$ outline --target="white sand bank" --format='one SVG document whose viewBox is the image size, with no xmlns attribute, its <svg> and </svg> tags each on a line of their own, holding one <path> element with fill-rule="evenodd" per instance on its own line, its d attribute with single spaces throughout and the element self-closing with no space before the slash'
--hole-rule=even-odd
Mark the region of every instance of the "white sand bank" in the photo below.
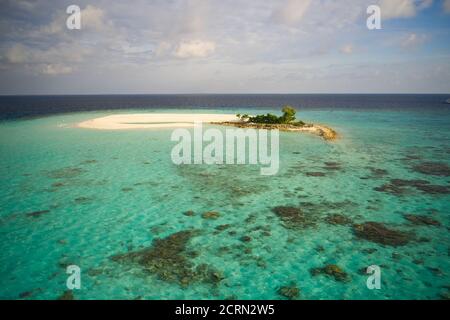
<svg viewBox="0 0 450 320">
<path fill-rule="evenodd" d="M 105 130 L 139 129 L 163 128 L 178 127 L 189 127 L 193 126 L 195 122 L 211 123 L 212 122 L 239 121 L 239 120 L 235 115 L 227 114 L 176 114 L 148 113 L 146 114 L 119 114 L 102 117 L 89 120 L 79 123 L 75 126 L 82 128 Z"/>
</svg>

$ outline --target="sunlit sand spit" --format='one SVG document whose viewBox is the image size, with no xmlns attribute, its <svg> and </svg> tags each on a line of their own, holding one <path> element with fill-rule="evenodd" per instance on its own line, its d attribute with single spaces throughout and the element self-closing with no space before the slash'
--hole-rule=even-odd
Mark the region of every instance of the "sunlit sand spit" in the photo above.
<svg viewBox="0 0 450 320">
<path fill-rule="evenodd" d="M 77 127 L 90 129 L 107 130 L 119 130 L 142 129 L 162 128 L 185 127 L 192 127 L 195 122 L 207 123 L 244 128 L 269 129 L 267 130 L 276 129 L 283 131 L 306 132 L 321 136 L 326 140 L 335 140 L 338 134 L 330 128 L 322 125 L 308 125 L 304 127 L 297 127 L 289 125 L 278 125 L 256 124 L 242 122 L 236 115 L 228 114 L 177 114 L 149 113 L 147 114 L 118 114 L 101 117 L 81 122 L 76 125 Z"/>
<path fill-rule="evenodd" d="M 214 122 L 228 122 L 239 121 L 236 115 L 226 114 L 176 114 L 149 113 L 145 114 L 117 114 L 88 120 L 77 124 L 77 127 L 83 128 L 105 130 L 143 129 L 160 128 L 183 127 L 189 127 L 193 126 L 195 122 L 209 123 Z"/>
</svg>

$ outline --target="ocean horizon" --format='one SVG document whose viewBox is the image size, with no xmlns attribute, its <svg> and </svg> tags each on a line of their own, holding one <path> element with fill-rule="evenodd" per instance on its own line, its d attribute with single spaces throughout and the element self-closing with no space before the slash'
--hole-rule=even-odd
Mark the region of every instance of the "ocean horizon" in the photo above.
<svg viewBox="0 0 450 320">
<path fill-rule="evenodd" d="M 334 94 L 329 94 L 130 94 L 66 95 L 0 95 L 0 120 L 15 119 L 73 112 L 130 109 L 142 110 L 163 109 L 207 109 L 230 110 L 242 108 L 271 109 L 279 109 L 284 105 L 291 105 L 299 110 L 319 109 L 326 110 L 338 109 L 349 110 L 410 110 L 449 111 L 450 105 L 445 101 L 450 98 L 450 94 Z"/>
</svg>

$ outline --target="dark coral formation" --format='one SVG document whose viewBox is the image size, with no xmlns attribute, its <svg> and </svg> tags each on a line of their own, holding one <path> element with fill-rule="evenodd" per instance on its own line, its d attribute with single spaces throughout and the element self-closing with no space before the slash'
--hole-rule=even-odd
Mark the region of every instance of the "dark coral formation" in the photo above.
<svg viewBox="0 0 450 320">
<path fill-rule="evenodd" d="M 410 222 L 415 225 L 426 225 L 437 226 L 441 226 L 441 223 L 438 221 L 427 216 L 423 215 L 418 215 L 406 214 L 405 213 L 404 218 Z"/>
<path fill-rule="evenodd" d="M 325 162 L 324 165 L 323 169 L 331 171 L 337 171 L 342 170 L 341 164 L 337 162 Z"/>
<path fill-rule="evenodd" d="M 407 162 L 417 160 L 421 160 L 423 157 L 421 155 L 415 154 L 406 154 L 404 158 L 400 159 L 401 160 Z"/>
<path fill-rule="evenodd" d="M 218 219 L 220 217 L 220 213 L 212 211 L 208 211 L 210 212 L 206 212 L 202 214 L 202 218 L 205 219 Z"/>
<path fill-rule="evenodd" d="M 66 290 L 63 294 L 58 297 L 57 300 L 74 300 L 74 296 L 72 290 Z"/>
<path fill-rule="evenodd" d="M 19 294 L 19 298 L 22 299 L 30 298 L 33 294 L 31 291 L 25 291 L 27 292 L 23 292 Z"/>
<path fill-rule="evenodd" d="M 324 267 L 320 268 L 316 268 L 310 269 L 311 276 L 315 276 L 323 274 L 332 277 L 337 281 L 342 282 L 346 282 L 350 281 L 350 279 L 349 275 L 336 265 L 332 264 L 329 264 Z"/>
<path fill-rule="evenodd" d="M 269 231 L 262 231 L 261 235 L 265 237 L 269 237 L 272 236 L 272 233 Z"/>
<path fill-rule="evenodd" d="M 371 254 L 378 251 L 378 249 L 374 248 L 366 248 L 361 251 L 365 254 Z"/>
<path fill-rule="evenodd" d="M 297 207 L 285 206 L 272 207 L 272 211 L 282 220 L 283 226 L 289 229 L 302 229 L 315 226 L 316 224 L 316 216 L 309 214 L 307 214 Z"/>
<path fill-rule="evenodd" d="M 144 181 L 140 182 L 137 182 L 132 185 L 136 186 L 154 186 L 158 185 L 158 184 L 152 181 Z"/>
<path fill-rule="evenodd" d="M 250 224 L 255 222 L 257 218 L 257 215 L 253 213 L 252 213 L 248 215 L 244 221 L 245 223 Z"/>
<path fill-rule="evenodd" d="M 83 196 L 81 197 L 76 198 L 73 200 L 77 203 L 87 203 L 93 201 L 93 199 L 89 197 L 85 197 Z"/>
<path fill-rule="evenodd" d="M 144 271 L 154 274 L 164 281 L 176 283 L 182 286 L 186 286 L 194 282 L 204 282 L 216 284 L 220 282 L 224 278 L 221 272 L 207 265 L 203 264 L 196 266 L 189 259 L 192 255 L 187 249 L 187 245 L 191 238 L 199 234 L 199 230 L 185 230 L 173 234 L 165 238 L 154 240 L 151 246 L 142 250 L 128 253 L 115 255 L 111 259 L 117 262 L 126 262 L 137 263 L 142 267 Z"/>
<path fill-rule="evenodd" d="M 179 282 L 184 276 L 188 277 L 192 276 L 192 266 L 186 258 L 184 254 L 186 250 L 187 242 L 197 233 L 192 230 L 187 230 L 176 233 L 162 239 L 158 239 L 154 240 L 151 247 L 139 251 L 113 256 L 111 260 L 118 261 L 131 261 L 140 264 L 145 270 L 156 274 L 162 279 Z"/>
<path fill-rule="evenodd" d="M 432 194 L 450 194 L 450 188 L 446 186 L 436 185 L 426 184 L 424 185 L 418 185 L 417 188 L 419 190 L 423 192 L 423 193 Z"/>
<path fill-rule="evenodd" d="M 362 239 L 377 243 L 384 245 L 393 246 L 402 246 L 407 244 L 415 237 L 412 233 L 391 229 L 385 226 L 384 224 L 376 222 L 366 222 L 362 224 L 355 224 L 353 227 L 353 231 L 356 237 Z"/>
<path fill-rule="evenodd" d="M 215 228 L 217 231 L 223 231 L 229 228 L 230 227 L 232 226 L 229 224 L 222 224 L 224 225 L 220 225 Z"/>
<path fill-rule="evenodd" d="M 41 211 L 36 211 L 28 213 L 26 213 L 26 216 L 35 218 L 40 217 L 45 214 L 51 213 L 50 212 L 50 210 L 39 210 Z"/>
<path fill-rule="evenodd" d="M 385 184 L 380 187 L 374 188 L 375 191 L 390 193 L 398 196 L 406 194 L 410 192 L 410 188 L 414 188 L 424 193 L 431 194 L 446 194 L 450 193 L 450 189 L 446 186 L 432 185 L 429 181 L 423 180 L 411 180 L 397 179 L 393 179 L 389 181 L 391 182 Z"/>
<path fill-rule="evenodd" d="M 412 169 L 417 172 L 428 175 L 438 176 L 449 177 L 450 175 L 450 166 L 444 163 L 434 162 L 423 162 L 421 163 L 413 166 Z"/>
<path fill-rule="evenodd" d="M 380 178 L 388 174 L 388 171 L 384 169 L 377 168 L 371 167 L 369 167 L 369 169 L 371 172 L 371 177 L 374 178 Z"/>
<path fill-rule="evenodd" d="M 396 186 L 390 183 L 386 183 L 388 184 L 383 184 L 383 185 L 379 187 L 375 187 L 373 190 L 380 192 L 389 193 L 398 196 L 406 194 L 408 191 L 407 189 Z"/>
<path fill-rule="evenodd" d="M 407 186 L 413 187 L 429 184 L 429 182 L 425 180 L 413 180 L 397 179 L 393 179 L 389 182 L 395 186 L 400 187 L 409 187 Z"/>
<path fill-rule="evenodd" d="M 53 189 L 54 188 L 59 188 L 65 186 L 65 184 L 61 182 L 56 182 L 51 185 Z"/>
<path fill-rule="evenodd" d="M 326 174 L 322 172 L 306 172 L 305 175 L 309 177 L 322 177 L 326 176 Z"/>
<path fill-rule="evenodd" d="M 440 292 L 439 298 L 442 300 L 450 300 L 450 293 L 448 292 L 442 292 L 441 294 Z"/>
<path fill-rule="evenodd" d="M 225 279 L 225 277 L 222 272 L 206 264 L 200 264 L 195 268 L 194 273 L 194 278 L 189 282 L 188 283 L 196 281 L 200 281 L 205 283 L 216 284 L 220 283 L 221 281 Z"/>
<path fill-rule="evenodd" d="M 444 274 L 444 273 L 440 268 L 434 267 L 427 267 L 428 270 L 437 276 L 443 276 Z"/>
<path fill-rule="evenodd" d="M 90 160 L 86 160 L 80 163 L 81 165 L 88 164 L 92 164 L 97 163 L 97 160 L 93 159 L 88 159 Z"/>
<path fill-rule="evenodd" d="M 345 200 L 339 202 L 321 201 L 320 203 L 306 202 L 300 202 L 298 206 L 278 206 L 271 209 L 281 220 L 283 222 L 283 226 L 290 229 L 303 229 L 316 226 L 320 219 L 324 219 L 324 214 L 328 212 L 327 222 L 333 224 L 344 224 L 351 223 L 351 221 L 339 212 L 348 211 L 353 209 L 356 204 L 351 201 Z"/>
<path fill-rule="evenodd" d="M 332 210 L 348 210 L 354 208 L 356 204 L 353 202 L 349 200 L 345 200 L 343 201 L 338 202 L 324 201 L 319 202 L 321 203 L 304 202 L 300 202 L 300 207 L 305 210 L 314 214 L 318 214 Z"/>
<path fill-rule="evenodd" d="M 299 298 L 300 294 L 300 291 L 298 287 L 294 286 L 281 286 L 277 291 L 278 294 L 290 300 L 294 300 Z"/>
<path fill-rule="evenodd" d="M 51 178 L 55 179 L 74 178 L 85 172 L 85 170 L 81 168 L 75 167 L 68 167 L 60 169 L 59 169 L 48 172 L 49 173 L 47 175 Z"/>
<path fill-rule="evenodd" d="M 352 220 L 349 218 L 341 214 L 334 214 L 327 216 L 325 219 L 326 222 L 333 225 L 347 225 L 352 223 Z"/>
</svg>

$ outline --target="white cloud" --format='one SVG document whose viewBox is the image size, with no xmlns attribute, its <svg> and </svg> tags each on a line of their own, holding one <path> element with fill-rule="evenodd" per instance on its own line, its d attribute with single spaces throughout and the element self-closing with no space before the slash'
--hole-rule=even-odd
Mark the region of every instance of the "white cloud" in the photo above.
<svg viewBox="0 0 450 320">
<path fill-rule="evenodd" d="M 431 6 L 433 4 L 433 0 L 416 0 L 416 3 L 418 10 L 422 10 L 427 8 Z"/>
<path fill-rule="evenodd" d="M 56 17 L 51 23 L 40 28 L 39 32 L 51 35 L 60 34 L 65 30 L 66 26 L 66 16 L 65 16 L 61 14 Z M 39 36 L 39 33 L 34 35 Z"/>
<path fill-rule="evenodd" d="M 41 73 L 49 75 L 69 74 L 73 71 L 72 67 L 63 65 L 61 64 L 47 64 L 41 69 Z"/>
<path fill-rule="evenodd" d="M 130 46 L 128 43 L 123 46 L 122 46 L 121 50 L 122 50 L 124 54 L 129 55 L 146 54 L 151 52 L 152 51 L 150 46 L 149 45 L 135 46 Z"/>
<path fill-rule="evenodd" d="M 164 56 L 171 50 L 172 46 L 171 44 L 165 41 L 161 41 L 163 42 L 159 43 L 155 50 L 155 56 L 158 57 L 162 57 Z"/>
<path fill-rule="evenodd" d="M 34 1 L 22 0 L 16 0 L 11 2 L 13 3 L 13 4 L 22 9 L 27 10 L 34 10 L 38 4 Z"/>
<path fill-rule="evenodd" d="M 291 26 L 295 25 L 301 21 L 308 9 L 311 3 L 311 0 L 285 0 L 282 4 L 273 11 L 272 16 L 275 21 L 279 23 L 284 24 Z"/>
<path fill-rule="evenodd" d="M 208 56 L 214 53 L 216 46 L 214 42 L 208 41 L 194 40 L 196 41 L 184 41 L 179 44 L 174 53 L 177 58 L 203 58 Z"/>
<path fill-rule="evenodd" d="M 450 13 L 450 0 L 445 0 L 443 4 L 444 12 L 446 13 Z"/>
<path fill-rule="evenodd" d="M 423 35 L 419 35 L 415 33 L 410 33 L 412 34 L 408 34 L 401 42 L 401 46 L 405 48 L 412 48 L 417 47 L 421 45 L 427 40 L 427 36 L 422 34 Z"/>
<path fill-rule="evenodd" d="M 3 70 L 9 66 L 10 68 L 23 67 L 34 72 L 51 75 L 72 73 L 73 67 L 66 64 L 76 65 L 82 63 L 85 57 L 92 52 L 88 49 L 74 44 L 66 43 L 62 43 L 48 49 L 39 49 L 17 43 L 4 50 L 3 60 L 8 64 L 2 64 Z"/>
<path fill-rule="evenodd" d="M 182 14 L 179 18 L 180 28 L 176 31 L 186 33 L 194 33 L 203 31 L 206 27 L 207 29 L 208 19 L 210 15 L 210 0 L 190 0 L 183 3 L 181 12 Z"/>
<path fill-rule="evenodd" d="M 111 26 L 111 23 L 105 20 L 105 15 L 102 9 L 96 7 L 92 5 L 87 5 L 85 9 L 81 10 L 81 28 L 91 28 L 95 30 L 100 31 L 104 30 Z"/>
<path fill-rule="evenodd" d="M 443 13 L 445 6 L 450 7 L 450 0 L 439 0 L 435 2 L 441 13 L 425 9 L 431 4 L 431 0 L 341 0 L 337 1 L 315 0 L 229 0 L 225 1 L 217 0 L 135 0 L 131 6 L 128 0 L 97 0 L 90 5 L 82 0 L 82 31 L 67 30 L 65 6 L 56 6 L 49 0 L 4 0 L 12 4 L 0 14 L 0 28 L 4 36 L 0 44 L 0 67 L 4 76 L 0 84 L 0 93 L 28 87 L 45 92 L 78 90 L 116 92 L 196 92 L 200 91 L 231 92 L 238 89 L 236 79 L 243 82 L 247 91 L 273 91 L 318 90 L 327 87 L 331 90 L 339 90 L 335 85 L 336 76 L 341 70 L 336 68 L 329 71 L 328 65 L 344 65 L 355 66 L 362 58 L 367 65 L 382 64 L 403 59 L 406 51 L 413 62 L 422 64 L 424 57 L 449 56 L 445 46 L 433 46 L 427 51 L 411 50 L 429 42 L 445 41 L 447 26 L 430 21 L 425 25 L 413 19 L 397 22 L 394 29 L 388 24 L 383 32 L 367 32 L 365 23 L 367 5 L 383 3 L 382 19 L 404 18 L 413 17 L 422 13 L 429 13 L 432 19 Z M 362 85 L 356 77 L 344 70 L 340 79 L 345 79 L 347 84 Z M 71 74 L 52 82 L 47 75 Z M 294 81 L 284 79 L 289 74 L 301 75 Z M 423 84 L 425 92 L 437 83 Z M 381 80 L 380 88 L 392 88 Z M 33 4 L 38 10 L 24 10 Z M 447 57 L 442 67 L 449 65 Z M 73 80 L 78 86 L 68 86 Z M 311 66 L 307 73 L 304 66 Z"/>
<path fill-rule="evenodd" d="M 340 52 L 344 54 L 352 54 L 354 49 L 352 44 L 347 44 L 345 45 L 340 48 Z"/>
<path fill-rule="evenodd" d="M 428 8 L 432 4 L 433 0 L 381 0 L 380 4 L 382 19 L 404 18 L 408 18 L 416 16 L 418 11 Z"/>
<path fill-rule="evenodd" d="M 20 44 L 16 44 L 6 50 L 5 57 L 8 62 L 14 64 L 18 64 L 27 62 L 29 59 L 28 51 L 26 47 Z"/>
</svg>

